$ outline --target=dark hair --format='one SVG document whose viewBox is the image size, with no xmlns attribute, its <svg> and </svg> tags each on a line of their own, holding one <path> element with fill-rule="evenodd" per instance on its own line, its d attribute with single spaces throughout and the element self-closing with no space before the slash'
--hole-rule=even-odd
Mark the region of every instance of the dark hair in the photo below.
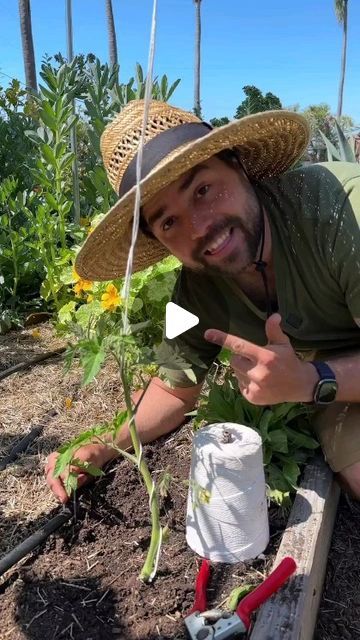
<svg viewBox="0 0 360 640">
<path fill-rule="evenodd" d="M 219 159 L 230 168 L 236 171 L 240 169 L 246 172 L 243 166 L 240 153 L 236 147 L 232 149 L 225 149 L 219 152 L 213 156 Z M 142 206 L 140 210 L 139 229 L 148 237 L 157 240 L 155 236 L 150 229 L 143 215 Z"/>
</svg>

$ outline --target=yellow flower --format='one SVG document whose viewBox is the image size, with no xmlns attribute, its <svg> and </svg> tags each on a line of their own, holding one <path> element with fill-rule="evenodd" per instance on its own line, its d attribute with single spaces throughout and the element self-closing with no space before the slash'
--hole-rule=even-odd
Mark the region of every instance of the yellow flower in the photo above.
<svg viewBox="0 0 360 640">
<path fill-rule="evenodd" d="M 72 277 L 74 282 L 76 282 L 80 280 L 81 278 L 79 274 L 77 272 L 74 266 L 73 265 L 72 272 Z"/>
<path fill-rule="evenodd" d="M 80 296 L 82 292 L 90 291 L 92 288 L 93 282 L 81 279 L 74 285 L 73 289 L 74 291 L 76 296 L 78 297 Z"/>
<path fill-rule="evenodd" d="M 87 234 L 88 232 L 88 236 L 89 235 L 94 231 L 95 227 L 91 225 L 89 228 Z"/>
<path fill-rule="evenodd" d="M 86 302 L 89 303 L 90 303 L 94 300 L 94 296 L 93 294 L 89 294 L 87 297 L 87 298 Z"/>
<path fill-rule="evenodd" d="M 78 273 L 76 271 L 74 267 L 73 267 L 72 271 L 73 281 L 76 283 L 73 288 L 74 291 L 76 296 L 78 297 L 80 296 L 82 292 L 89 291 L 92 289 L 93 283 L 90 281 L 82 279 Z"/>
<path fill-rule="evenodd" d="M 118 289 L 113 284 L 109 284 L 106 288 L 106 292 L 101 296 L 101 306 L 105 309 L 111 311 L 115 310 L 117 306 L 119 306 L 121 302 L 121 298 Z"/>
<path fill-rule="evenodd" d="M 68 397 L 66 397 L 65 400 L 65 406 L 68 411 L 72 406 L 73 402 L 72 398 Z"/>
</svg>

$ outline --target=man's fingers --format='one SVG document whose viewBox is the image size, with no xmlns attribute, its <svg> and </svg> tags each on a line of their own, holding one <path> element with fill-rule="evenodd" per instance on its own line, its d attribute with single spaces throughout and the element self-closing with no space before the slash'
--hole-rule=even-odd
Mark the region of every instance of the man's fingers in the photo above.
<svg viewBox="0 0 360 640">
<path fill-rule="evenodd" d="M 290 340 L 288 336 L 282 331 L 281 326 L 281 317 L 279 313 L 275 313 L 270 316 L 267 320 L 265 326 L 265 331 L 268 339 L 268 343 L 274 345 L 290 345 Z"/>
<path fill-rule="evenodd" d="M 210 329 L 205 332 L 204 337 L 207 341 L 214 343 L 231 350 L 234 354 L 243 356 L 255 362 L 260 356 L 263 348 L 241 338 L 215 329 Z"/>
<path fill-rule="evenodd" d="M 64 480 L 67 474 L 62 474 L 58 477 L 54 477 L 53 475 L 56 462 L 57 456 L 50 456 L 48 462 L 45 467 L 46 482 L 51 490 L 54 494 L 62 503 L 66 503 L 69 498 L 64 486 Z M 77 467 L 71 467 L 71 471 L 78 473 L 77 482 L 77 486 L 80 487 L 89 481 L 89 475 L 79 468 Z"/>
<path fill-rule="evenodd" d="M 243 379 L 248 378 L 248 372 L 254 368 L 254 362 L 247 358 L 241 356 L 233 355 L 229 362 L 230 365 L 233 369 L 235 373 L 240 375 Z"/>
<path fill-rule="evenodd" d="M 66 492 L 62 481 L 59 477 L 54 479 L 50 472 L 47 476 L 47 483 L 49 487 L 54 494 L 63 504 L 67 502 L 69 498 Z"/>
</svg>

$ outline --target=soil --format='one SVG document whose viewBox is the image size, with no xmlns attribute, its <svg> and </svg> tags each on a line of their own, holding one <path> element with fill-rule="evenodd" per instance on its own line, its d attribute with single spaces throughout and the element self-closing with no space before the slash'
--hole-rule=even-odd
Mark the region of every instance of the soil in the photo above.
<svg viewBox="0 0 360 640">
<path fill-rule="evenodd" d="M 155 476 L 160 477 L 163 472 L 170 469 L 173 476 L 168 495 L 162 500 L 162 522 L 170 527 L 170 538 L 163 548 L 157 576 L 152 584 L 144 585 L 138 578 L 149 542 L 150 533 L 147 495 L 139 480 L 137 472 L 127 460 L 114 463 L 106 478 L 102 478 L 84 492 L 78 504 L 78 523 L 65 527 L 26 563 L 16 570 L 3 586 L 0 605 L 2 633 L 1 638 L 43 640 L 58 639 L 91 640 L 116 638 L 130 640 L 160 639 L 179 640 L 185 637 L 183 617 L 193 605 L 195 577 L 200 561 L 187 546 L 185 538 L 185 522 L 187 487 L 191 442 L 191 428 L 187 425 L 168 438 L 146 446 L 144 452 Z M 233 588 L 242 584 L 259 583 L 270 568 L 285 522 L 278 510 L 271 510 L 271 541 L 264 557 L 247 564 L 221 565 L 214 566 L 208 592 L 210 606 L 218 605 L 227 598 Z"/>
<path fill-rule="evenodd" d="M 322 597 L 314 640 L 355 640 L 360 637 L 360 503 L 352 500 L 342 494 L 340 501 L 333 533 Z"/>
<path fill-rule="evenodd" d="M 143 585 L 138 578 L 145 556 L 150 534 L 147 494 L 140 483 L 136 472 L 127 461 L 113 463 L 106 476 L 84 491 L 78 507 L 78 522 L 65 527 L 35 553 L 20 563 L 0 581 L 0 640 L 68 640 L 92 640 L 114 638 L 133 640 L 168 638 L 179 640 L 185 637 L 183 617 L 193 604 L 195 575 L 200 561 L 187 547 L 185 538 L 186 484 L 190 460 L 191 427 L 187 424 L 171 436 L 143 449 L 157 478 L 169 467 L 174 477 L 168 496 L 162 501 L 162 524 L 170 526 L 170 537 L 162 552 L 157 578 L 152 585 Z M 4 554 L 42 525 L 48 517 L 58 512 L 55 499 L 44 487 L 43 468 L 46 456 L 67 439 L 92 425 L 108 420 L 122 404 L 122 392 L 117 373 L 109 362 L 93 384 L 81 388 L 81 373 L 76 366 L 65 376 L 62 362 L 48 362 L 30 370 L 13 375 L 1 383 L 0 404 L 0 455 L 5 455 L 22 436 L 41 421 L 48 410 L 56 409 L 57 413 L 46 426 L 43 433 L 18 460 L 1 473 L 0 512 L 0 554 Z M 342 495 L 333 535 L 323 593 L 314 640 L 360 639 L 360 504 Z M 271 540 L 265 559 L 248 564 L 214 566 L 209 591 L 209 605 L 219 605 L 236 585 L 260 582 L 268 573 L 285 524 L 285 516 L 270 509 Z M 40 326 L 35 334 L 29 329 L 0 336 L 0 369 L 60 346 L 50 324 Z"/>
</svg>

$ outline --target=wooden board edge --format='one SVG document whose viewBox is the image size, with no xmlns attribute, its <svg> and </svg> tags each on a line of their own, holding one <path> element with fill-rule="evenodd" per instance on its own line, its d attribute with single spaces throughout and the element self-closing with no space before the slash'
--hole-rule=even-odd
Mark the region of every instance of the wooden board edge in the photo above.
<svg viewBox="0 0 360 640">
<path fill-rule="evenodd" d="M 302 484 L 298 490 L 279 549 L 274 562 L 273 569 L 277 566 L 283 558 L 290 555 L 294 558 L 297 564 L 297 571 L 278 592 L 271 597 L 261 608 L 250 636 L 251 640 L 312 640 L 320 599 L 340 491 L 331 471 L 320 454 L 306 468 Z"/>
</svg>

